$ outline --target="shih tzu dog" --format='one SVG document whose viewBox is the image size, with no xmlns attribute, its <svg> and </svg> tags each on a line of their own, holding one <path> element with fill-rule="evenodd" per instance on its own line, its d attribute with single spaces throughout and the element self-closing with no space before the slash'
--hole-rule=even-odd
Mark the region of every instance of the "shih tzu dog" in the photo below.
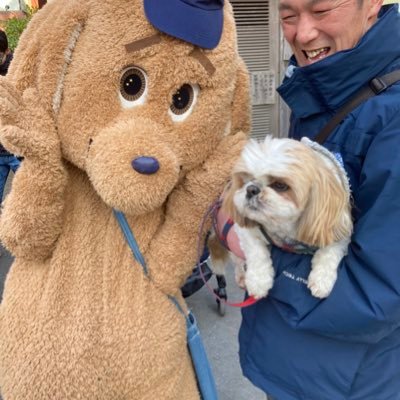
<svg viewBox="0 0 400 400">
<path fill-rule="evenodd" d="M 315 297 L 323 298 L 329 295 L 336 281 L 339 262 L 346 253 L 353 227 L 351 215 L 350 190 L 347 176 L 341 164 L 334 155 L 320 145 L 305 138 L 300 141 L 289 139 L 279 139 L 268 135 L 263 142 L 249 141 L 234 168 L 230 185 L 224 193 L 222 208 L 235 222 L 234 228 L 239 239 L 240 246 L 245 256 L 246 269 L 236 256 L 236 277 L 239 284 L 243 283 L 249 294 L 257 298 L 265 297 L 273 285 L 274 271 L 270 254 L 270 243 L 289 251 L 313 254 L 311 272 L 308 277 L 308 287 Z M 221 273 L 227 261 L 227 250 L 216 237 L 215 231 L 211 236 L 209 244 L 213 268 L 216 273 Z"/>
</svg>

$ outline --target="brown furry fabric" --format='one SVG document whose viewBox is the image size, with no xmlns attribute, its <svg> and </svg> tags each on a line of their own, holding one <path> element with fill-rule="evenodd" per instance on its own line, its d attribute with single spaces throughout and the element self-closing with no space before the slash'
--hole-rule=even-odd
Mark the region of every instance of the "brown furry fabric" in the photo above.
<svg viewBox="0 0 400 400">
<path fill-rule="evenodd" d="M 0 222 L 1 240 L 16 257 L 7 279 L 0 309 L 0 391 L 5 400 L 57 399 L 195 400 L 199 398 L 186 343 L 185 321 L 165 294 L 176 295 L 183 303 L 179 289 L 195 263 L 197 232 L 202 217 L 208 206 L 222 190 L 234 161 L 242 148 L 249 124 L 248 77 L 237 53 L 236 36 L 231 7 L 226 5 L 223 37 L 217 49 L 204 52 L 215 68 L 212 75 L 190 54 L 194 46 L 161 34 L 161 42 L 135 52 L 126 52 L 125 45 L 158 33 L 145 19 L 141 1 L 135 0 L 53 0 L 36 15 L 24 33 L 7 77 L 0 80 L 0 140 L 8 150 L 25 157 L 4 204 Z M 124 109 L 119 96 L 120 78 L 129 66 L 138 66 L 147 76 L 146 99 L 142 105 Z M 184 121 L 174 122 L 168 112 L 173 94 L 184 84 L 199 84 L 200 93 L 191 113 Z M 143 275 L 141 268 L 133 259 L 112 212 L 113 207 L 125 213 L 149 267 L 150 280 Z M 131 160 L 142 155 L 154 157 L 160 162 L 160 171 L 150 176 L 133 171 Z"/>
</svg>

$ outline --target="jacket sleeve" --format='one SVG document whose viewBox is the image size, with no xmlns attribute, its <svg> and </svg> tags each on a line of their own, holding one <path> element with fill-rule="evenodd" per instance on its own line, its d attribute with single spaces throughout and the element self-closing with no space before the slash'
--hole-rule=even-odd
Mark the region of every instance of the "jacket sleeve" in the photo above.
<svg viewBox="0 0 400 400">
<path fill-rule="evenodd" d="M 400 326 L 400 123 L 398 117 L 385 125 L 385 129 L 373 138 L 362 167 L 358 191 L 354 196 L 354 200 L 358 215 L 348 253 L 339 266 L 338 279 L 329 297 L 323 300 L 313 298 L 305 283 L 310 270 L 310 256 L 297 255 L 286 253 L 276 248 L 273 249 L 273 262 L 277 272 L 274 286 L 268 295 L 286 322 L 298 329 L 306 330 L 343 340 L 371 343 L 377 342 Z"/>
</svg>

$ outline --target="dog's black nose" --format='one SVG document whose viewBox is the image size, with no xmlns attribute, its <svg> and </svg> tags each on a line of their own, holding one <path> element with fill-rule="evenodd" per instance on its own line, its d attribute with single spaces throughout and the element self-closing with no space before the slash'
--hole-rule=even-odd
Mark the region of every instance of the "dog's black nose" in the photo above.
<svg viewBox="0 0 400 400">
<path fill-rule="evenodd" d="M 261 192 L 259 191 L 261 191 L 259 187 L 253 184 L 250 184 L 246 189 L 246 197 L 249 199 L 255 196 Z"/>
<path fill-rule="evenodd" d="M 152 157 L 145 156 L 141 156 L 136 158 L 131 162 L 131 163 L 134 170 L 141 174 L 148 174 L 148 175 L 156 173 L 159 169 L 160 166 L 158 160 Z"/>
</svg>

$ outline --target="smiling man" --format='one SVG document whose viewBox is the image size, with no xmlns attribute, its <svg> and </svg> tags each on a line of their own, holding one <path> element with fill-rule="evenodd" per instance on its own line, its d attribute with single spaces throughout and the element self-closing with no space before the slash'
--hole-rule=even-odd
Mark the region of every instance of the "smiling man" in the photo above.
<svg viewBox="0 0 400 400">
<path fill-rule="evenodd" d="M 299 66 L 305 66 L 311 64 L 337 52 L 354 48 L 364 34 L 376 21 L 381 1 L 369 0 L 282 0 L 279 4 L 280 19 L 284 35 L 290 45 Z"/>
<path fill-rule="evenodd" d="M 387 88 L 375 86 L 376 94 L 348 113 L 330 134 L 324 144 L 328 149 L 340 154 L 351 184 L 353 203 L 354 232 L 346 255 L 341 262 L 336 283 L 329 297 L 321 300 L 312 296 L 307 286 L 307 280 L 311 267 L 310 256 L 289 253 L 277 248 L 273 249 L 273 263 L 276 270 L 275 283 L 267 298 L 244 310 L 240 334 L 240 359 L 244 374 L 274 400 L 400 400 L 400 187 L 400 81 Z M 296 139 L 306 136 L 313 139 L 337 111 L 375 78 L 400 69 L 400 13 L 398 4 L 382 6 L 382 0 L 279 0 L 279 13 L 283 34 L 294 52 L 283 83 L 278 90 L 292 112 L 289 136 Z"/>
</svg>

